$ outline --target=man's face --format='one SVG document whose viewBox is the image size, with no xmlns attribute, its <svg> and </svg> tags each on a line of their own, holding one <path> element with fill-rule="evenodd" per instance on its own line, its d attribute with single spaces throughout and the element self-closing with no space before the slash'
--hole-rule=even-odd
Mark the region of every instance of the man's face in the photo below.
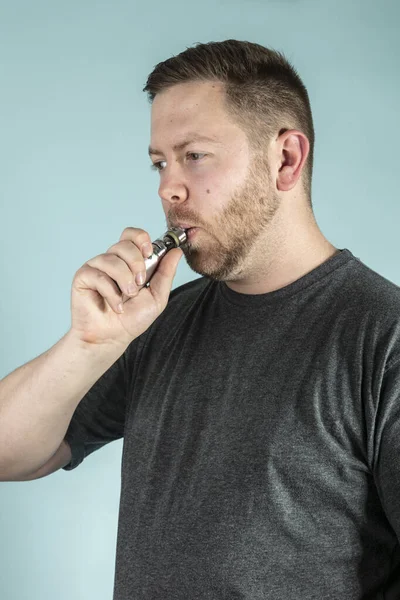
<svg viewBox="0 0 400 600">
<path fill-rule="evenodd" d="M 193 237 L 182 248 L 190 268 L 201 275 L 217 280 L 230 280 L 243 278 L 251 262 L 251 252 L 260 236 L 265 235 L 267 227 L 279 207 L 279 200 L 269 174 L 267 158 L 253 156 L 245 133 L 229 117 L 224 106 L 224 86 L 217 82 L 191 82 L 177 85 L 155 96 L 152 107 L 151 138 L 152 162 L 158 166 L 160 181 L 159 191 L 168 227 L 177 226 L 182 223 L 198 227 Z M 200 136 L 210 137 L 212 141 L 190 141 Z M 188 141 L 192 143 L 180 148 L 173 147 Z"/>
</svg>

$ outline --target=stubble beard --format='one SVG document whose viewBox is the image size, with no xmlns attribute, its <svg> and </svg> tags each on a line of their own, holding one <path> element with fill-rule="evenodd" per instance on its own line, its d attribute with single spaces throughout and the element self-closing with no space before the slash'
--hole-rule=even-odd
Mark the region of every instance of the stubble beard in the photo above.
<svg viewBox="0 0 400 600">
<path fill-rule="evenodd" d="M 249 169 L 249 173 L 242 187 L 234 193 L 230 201 L 221 214 L 215 216 L 212 223 L 213 231 L 208 230 L 204 234 L 200 231 L 195 239 L 187 247 L 185 253 L 187 263 L 193 271 L 212 280 L 225 281 L 232 281 L 239 278 L 245 267 L 246 260 L 261 236 L 266 235 L 273 219 L 279 208 L 280 202 L 274 190 L 268 166 L 264 159 L 255 159 Z"/>
</svg>

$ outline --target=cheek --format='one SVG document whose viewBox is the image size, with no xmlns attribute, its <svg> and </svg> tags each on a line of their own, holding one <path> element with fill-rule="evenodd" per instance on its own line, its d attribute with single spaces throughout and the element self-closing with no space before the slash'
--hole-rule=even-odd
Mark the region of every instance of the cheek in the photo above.
<svg viewBox="0 0 400 600">
<path fill-rule="evenodd" d="M 196 195 L 205 196 L 209 199 L 219 197 L 223 194 L 229 193 L 230 185 L 229 175 L 218 169 L 211 170 L 193 175 L 191 179 L 192 188 Z"/>
<path fill-rule="evenodd" d="M 203 189 L 208 190 L 206 193 L 211 196 L 230 197 L 242 186 L 247 176 L 247 162 L 234 161 L 237 162 L 224 167 L 220 166 L 207 174 L 207 176 L 203 181 Z"/>
</svg>

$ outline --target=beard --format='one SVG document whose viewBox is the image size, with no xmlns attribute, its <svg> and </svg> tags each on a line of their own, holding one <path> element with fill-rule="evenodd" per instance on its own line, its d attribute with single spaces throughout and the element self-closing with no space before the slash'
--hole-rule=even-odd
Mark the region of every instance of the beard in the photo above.
<svg viewBox="0 0 400 600">
<path fill-rule="evenodd" d="M 212 280 L 227 281 L 239 279 L 244 271 L 246 260 L 253 250 L 259 238 L 265 235 L 280 205 L 280 200 L 274 191 L 268 163 L 265 159 L 258 157 L 252 160 L 246 180 L 234 193 L 222 212 L 213 216 L 212 223 L 205 228 L 198 230 L 195 239 L 186 242 L 181 248 L 190 268 L 195 272 Z M 181 214 L 181 221 L 186 218 Z M 170 218 L 170 221 L 179 220 Z"/>
</svg>

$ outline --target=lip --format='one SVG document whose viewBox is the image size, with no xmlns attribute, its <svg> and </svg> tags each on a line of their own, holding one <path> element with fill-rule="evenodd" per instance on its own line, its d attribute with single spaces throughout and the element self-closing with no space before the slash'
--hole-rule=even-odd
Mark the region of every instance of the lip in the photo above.
<svg viewBox="0 0 400 600">
<path fill-rule="evenodd" d="M 192 228 L 190 228 L 187 235 L 188 239 L 192 239 L 193 237 L 197 232 L 200 228 L 196 227 Z"/>
<path fill-rule="evenodd" d="M 179 227 L 186 230 L 189 229 L 196 227 L 189 224 L 182 223 L 178 223 L 177 226 L 178 227 Z"/>
</svg>

